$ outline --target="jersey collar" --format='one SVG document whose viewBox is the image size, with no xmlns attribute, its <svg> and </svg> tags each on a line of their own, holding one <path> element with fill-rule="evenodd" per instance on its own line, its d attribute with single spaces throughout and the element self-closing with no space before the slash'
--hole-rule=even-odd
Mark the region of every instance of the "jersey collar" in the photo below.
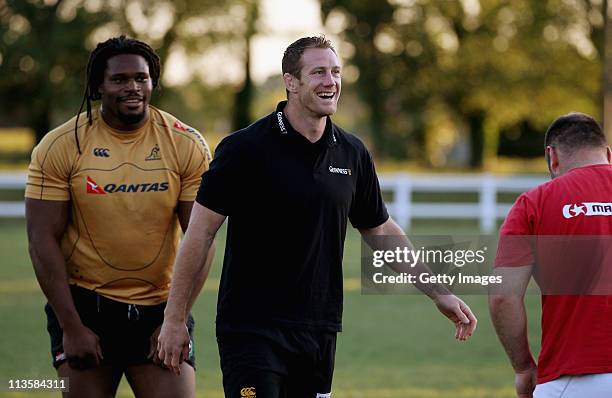
<svg viewBox="0 0 612 398">
<path fill-rule="evenodd" d="M 305 139 L 302 135 L 293 128 L 284 114 L 283 110 L 287 104 L 287 101 L 281 101 L 277 106 L 276 110 L 273 115 L 273 125 L 280 135 L 298 136 Z M 335 127 L 332 122 L 331 117 L 327 116 L 326 119 L 326 124 L 324 133 L 320 140 L 313 144 L 316 145 L 325 142 L 329 148 L 338 144 L 337 134 L 335 131 Z"/>
</svg>

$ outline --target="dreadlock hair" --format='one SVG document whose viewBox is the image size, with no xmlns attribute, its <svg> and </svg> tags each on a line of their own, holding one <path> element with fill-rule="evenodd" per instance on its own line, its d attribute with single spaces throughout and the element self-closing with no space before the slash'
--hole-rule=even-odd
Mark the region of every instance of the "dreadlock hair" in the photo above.
<svg viewBox="0 0 612 398">
<path fill-rule="evenodd" d="M 79 117 L 86 103 L 87 115 L 89 125 L 93 124 L 92 109 L 91 102 L 100 99 L 101 95 L 98 90 L 104 79 L 104 72 L 107 66 L 107 60 L 115 55 L 126 54 L 134 54 L 142 56 L 147 62 L 149 66 L 149 71 L 152 81 L 153 89 L 158 86 L 161 71 L 160 58 L 150 46 L 144 42 L 121 35 L 97 44 L 96 48 L 91 53 L 88 62 L 86 72 L 86 84 L 82 102 L 78 111 L 75 126 L 75 135 L 78 152 L 81 153 L 77 130 Z"/>
</svg>

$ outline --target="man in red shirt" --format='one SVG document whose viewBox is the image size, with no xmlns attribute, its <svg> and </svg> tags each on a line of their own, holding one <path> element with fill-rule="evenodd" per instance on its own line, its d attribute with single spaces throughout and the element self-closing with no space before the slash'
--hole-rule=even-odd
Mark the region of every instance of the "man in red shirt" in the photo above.
<svg viewBox="0 0 612 398">
<path fill-rule="evenodd" d="M 512 208 L 500 230 L 500 237 L 494 271 L 503 278 L 503 287 L 491 290 L 489 304 L 493 323 L 514 369 L 517 394 L 519 398 L 579 397 L 598 398 L 612 397 L 612 291 L 608 288 L 594 290 L 593 286 L 605 286 L 612 264 L 611 245 L 599 245 L 599 250 L 583 250 L 588 244 L 593 245 L 610 239 L 605 235 L 612 235 L 612 152 L 597 122 L 587 115 L 572 112 L 555 120 L 546 132 L 545 141 L 546 157 L 552 180 L 520 196 Z M 529 280 L 533 275 L 542 292 L 542 345 L 537 364 L 532 355 L 528 344 L 524 298 Z M 569 246 L 582 249 L 572 251 Z"/>
</svg>

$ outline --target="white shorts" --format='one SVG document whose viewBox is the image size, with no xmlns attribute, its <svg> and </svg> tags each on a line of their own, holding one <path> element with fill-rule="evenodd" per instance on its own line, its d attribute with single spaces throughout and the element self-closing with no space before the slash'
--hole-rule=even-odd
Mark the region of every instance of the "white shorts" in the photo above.
<svg viewBox="0 0 612 398">
<path fill-rule="evenodd" d="M 537 385 L 533 397 L 538 398 L 612 398 L 612 373 L 603 373 L 601 374 L 595 374 L 568 376 L 564 376 L 549 382 Z"/>
</svg>

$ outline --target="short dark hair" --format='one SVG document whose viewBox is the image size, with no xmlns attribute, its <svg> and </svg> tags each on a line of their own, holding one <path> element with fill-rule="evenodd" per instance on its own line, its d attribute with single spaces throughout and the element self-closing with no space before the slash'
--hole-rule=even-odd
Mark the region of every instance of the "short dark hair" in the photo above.
<svg viewBox="0 0 612 398">
<path fill-rule="evenodd" d="M 574 112 L 560 117 L 553 121 L 547 130 L 545 136 L 545 147 L 551 146 L 558 147 L 563 151 L 570 152 L 576 149 L 588 147 L 605 147 L 607 144 L 606 138 L 599 124 L 590 115 Z"/>
<path fill-rule="evenodd" d="M 298 78 L 301 78 L 301 70 L 302 66 L 301 62 L 301 58 L 305 50 L 311 48 L 331 49 L 335 54 L 336 52 L 330 40 L 326 39 L 324 35 L 319 36 L 303 37 L 290 44 L 285 51 L 282 60 L 282 74 L 288 73 Z"/>
<path fill-rule="evenodd" d="M 147 62 L 149 66 L 149 72 L 152 82 L 153 88 L 158 87 L 161 71 L 160 58 L 150 46 L 144 42 L 122 35 L 120 36 L 111 38 L 103 42 L 98 43 L 96 47 L 91 53 L 88 61 L 86 73 L 86 86 L 82 102 L 78 112 L 75 124 L 75 135 L 78 151 L 81 152 L 77 133 L 79 116 L 85 104 L 87 105 L 87 115 L 90 126 L 93 122 L 91 107 L 91 101 L 100 100 L 101 96 L 98 90 L 103 81 L 108 59 L 114 56 L 122 54 L 134 54 L 142 56 Z"/>
</svg>

